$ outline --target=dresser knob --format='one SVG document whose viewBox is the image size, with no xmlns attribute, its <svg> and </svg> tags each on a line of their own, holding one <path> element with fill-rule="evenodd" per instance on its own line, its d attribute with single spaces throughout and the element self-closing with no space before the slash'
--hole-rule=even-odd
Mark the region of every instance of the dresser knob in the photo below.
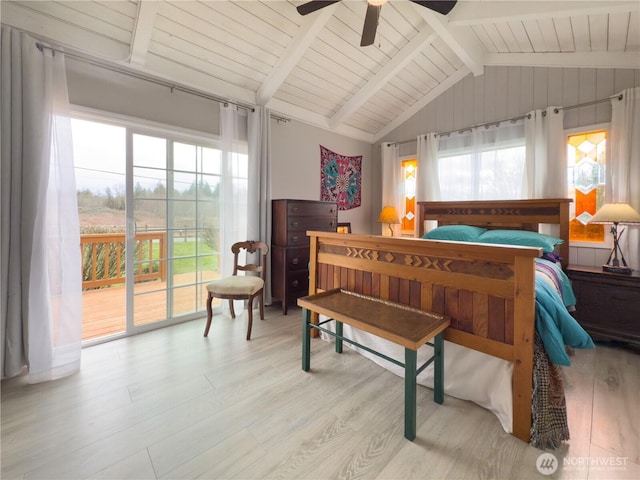
<svg viewBox="0 0 640 480">
<path fill-rule="evenodd" d="M 298 280 L 293 280 L 295 281 L 291 281 L 293 282 L 291 283 L 293 287 L 297 287 L 299 283 Z"/>
<path fill-rule="evenodd" d="M 295 236 L 292 237 L 292 241 L 295 242 L 297 242 L 299 238 L 296 234 Z"/>
<path fill-rule="evenodd" d="M 299 262 L 299 258 L 295 257 L 297 258 L 293 258 L 291 262 L 294 265 L 298 265 Z"/>
<path fill-rule="evenodd" d="M 295 207 L 292 207 L 292 212 L 297 213 L 299 209 L 297 206 L 293 206 Z"/>
<path fill-rule="evenodd" d="M 295 227 L 297 227 L 299 224 L 299 222 L 295 221 L 293 223 L 292 221 L 292 226 Z"/>
</svg>

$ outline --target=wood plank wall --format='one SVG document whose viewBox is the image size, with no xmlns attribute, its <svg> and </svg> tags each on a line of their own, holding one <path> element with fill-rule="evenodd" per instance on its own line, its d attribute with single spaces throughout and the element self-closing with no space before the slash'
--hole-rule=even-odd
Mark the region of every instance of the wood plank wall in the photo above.
<svg viewBox="0 0 640 480">
<path fill-rule="evenodd" d="M 493 122 L 523 115 L 532 110 L 553 106 L 568 106 L 609 97 L 625 89 L 640 85 L 640 70 L 628 69 L 564 68 L 514 66 L 510 67 L 496 67 L 486 66 L 483 75 L 475 77 L 470 74 L 439 96 L 402 125 L 384 137 L 381 141 L 394 141 L 413 140 L 420 134 L 431 132 L 443 132 L 467 127 L 481 123 Z M 611 106 L 608 101 L 601 104 L 565 111 L 564 124 L 566 129 L 609 122 L 611 118 Z M 416 143 L 402 145 L 401 155 L 415 154 Z"/>
</svg>

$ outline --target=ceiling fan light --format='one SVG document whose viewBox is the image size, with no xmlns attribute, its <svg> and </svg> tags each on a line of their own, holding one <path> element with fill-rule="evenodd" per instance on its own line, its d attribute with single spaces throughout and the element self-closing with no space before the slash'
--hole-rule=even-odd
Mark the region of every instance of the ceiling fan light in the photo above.
<svg viewBox="0 0 640 480">
<path fill-rule="evenodd" d="M 387 0 L 367 0 L 368 3 L 373 6 L 381 6 L 387 2 Z"/>
</svg>

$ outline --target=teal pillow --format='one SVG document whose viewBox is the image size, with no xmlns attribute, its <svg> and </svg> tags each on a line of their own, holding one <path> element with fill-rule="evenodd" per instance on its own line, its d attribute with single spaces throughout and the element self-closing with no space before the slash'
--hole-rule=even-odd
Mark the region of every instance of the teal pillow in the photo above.
<svg viewBox="0 0 640 480">
<path fill-rule="evenodd" d="M 488 231 L 484 228 L 466 225 L 444 225 L 431 230 L 422 236 L 423 239 L 446 240 L 457 241 L 476 242 L 482 233 Z"/>
<path fill-rule="evenodd" d="M 488 230 L 476 240 L 481 243 L 512 245 L 538 247 L 543 248 L 544 253 L 549 253 L 554 251 L 555 246 L 564 242 L 562 239 L 548 235 L 530 231 L 514 230 Z"/>
</svg>

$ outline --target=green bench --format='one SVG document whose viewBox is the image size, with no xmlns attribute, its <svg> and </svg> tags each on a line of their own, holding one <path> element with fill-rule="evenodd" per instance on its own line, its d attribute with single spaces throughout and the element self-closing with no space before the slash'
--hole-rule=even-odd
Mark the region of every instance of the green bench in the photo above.
<svg viewBox="0 0 640 480">
<path fill-rule="evenodd" d="M 444 331 L 450 324 L 450 320 L 445 316 L 412 308 L 404 305 L 339 289 L 335 289 L 297 299 L 298 305 L 303 308 L 302 355 L 302 371 L 310 371 L 310 346 L 311 330 L 316 329 L 336 337 L 335 347 L 337 353 L 342 353 L 343 341 L 354 345 L 395 364 L 405 369 L 405 437 L 413 442 L 416 435 L 416 415 L 417 375 L 433 362 L 434 366 L 434 401 L 441 405 L 444 399 L 443 384 L 443 340 Z M 405 347 L 405 362 L 403 363 L 343 336 L 343 323 Z M 426 344 L 433 346 L 434 355 L 418 368 L 417 363 L 417 349 Z M 312 322 L 312 312 L 328 316 L 328 320 L 317 323 Z M 335 332 L 322 326 L 331 320 L 336 320 Z M 428 343 L 432 338 L 434 343 Z"/>
</svg>

